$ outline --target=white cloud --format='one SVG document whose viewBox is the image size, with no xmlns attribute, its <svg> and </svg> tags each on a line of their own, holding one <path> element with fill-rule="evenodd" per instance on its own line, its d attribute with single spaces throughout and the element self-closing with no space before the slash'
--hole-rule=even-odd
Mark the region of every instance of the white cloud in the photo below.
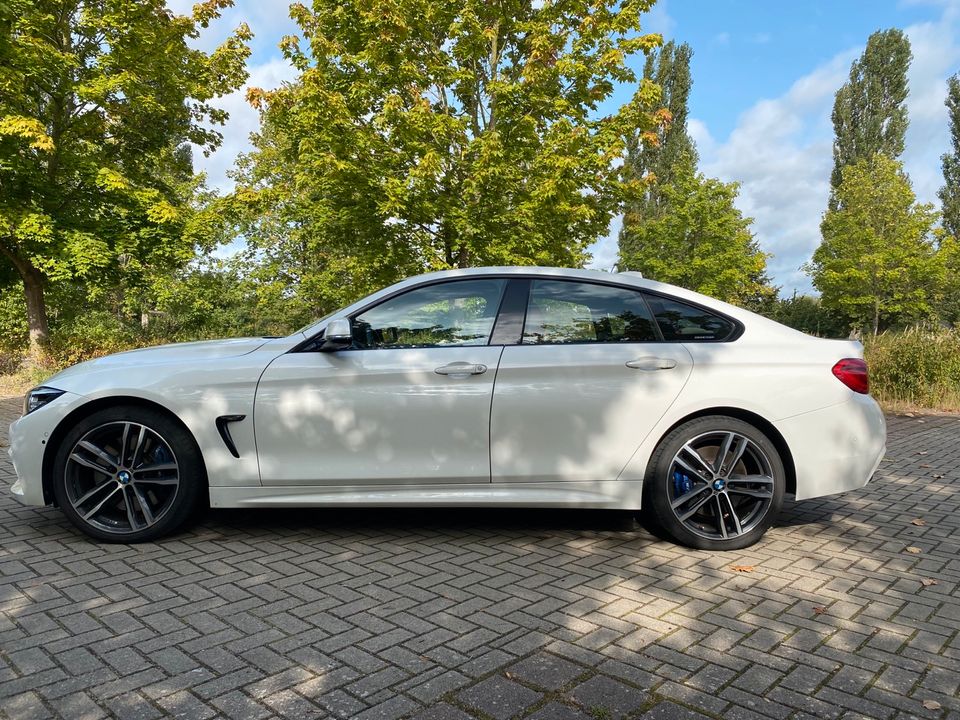
<svg viewBox="0 0 960 720">
<path fill-rule="evenodd" d="M 936 23 L 924 23 L 909 27 L 906 31 L 911 41 L 914 56 L 909 73 L 910 91 L 907 102 L 910 121 L 903 160 L 919 200 L 927 202 L 937 202 L 936 193 L 943 182 L 940 156 L 949 150 L 950 141 L 947 109 L 944 104 L 947 91 L 946 78 L 956 70 L 960 58 L 956 22 L 958 18 L 954 8 L 960 8 L 959 4 L 947 8 L 942 19 Z"/>
<path fill-rule="evenodd" d="M 191 45 L 210 53 L 242 23 L 246 23 L 255 35 L 250 44 L 252 53 L 248 63 L 249 78 L 242 88 L 210 103 L 229 112 L 229 118 L 224 126 L 214 128 L 224 136 L 221 146 L 208 157 L 194 147 L 194 163 L 197 170 L 207 173 L 208 186 L 228 192 L 234 184 L 227 175 L 239 153 L 250 151 L 249 135 L 259 128 L 259 114 L 245 100 L 248 87 L 273 89 L 297 76 L 294 68 L 281 57 L 277 45 L 282 36 L 297 33 L 297 27 L 289 16 L 286 3 L 263 2 L 258 0 L 238 0 L 235 5 L 225 8 L 220 17 L 209 24 Z M 176 14 L 190 16 L 195 0 L 167 0 L 167 7 Z"/>
<path fill-rule="evenodd" d="M 247 103 L 245 96 L 248 87 L 271 89 L 278 87 L 284 82 L 293 80 L 296 76 L 296 69 L 283 59 L 277 58 L 249 68 L 250 76 L 246 84 L 240 89 L 215 101 L 216 105 L 229 113 L 229 118 L 225 126 L 217 129 L 223 134 L 223 141 L 220 147 L 208 157 L 204 157 L 199 151 L 195 151 L 195 163 L 197 170 L 206 172 L 208 186 L 224 192 L 233 188 L 233 181 L 227 177 L 227 171 L 231 169 L 238 155 L 251 149 L 250 134 L 259 128 L 259 113 Z"/>
<path fill-rule="evenodd" d="M 856 51 L 849 51 L 838 56 L 800 79 L 781 97 L 759 102 L 742 114 L 726 142 L 714 142 L 703 122 L 695 120 L 691 123 L 692 134 L 697 140 L 701 155 L 701 168 L 706 175 L 742 183 L 738 206 L 746 215 L 754 218 L 754 231 L 763 250 L 774 254 L 769 263 L 770 271 L 779 285 L 807 289 L 808 283 L 800 268 L 819 243 L 819 225 L 829 192 L 829 177 L 832 165 L 832 129 L 828 121 L 834 93 L 844 80 Z"/>
<path fill-rule="evenodd" d="M 830 116 L 835 92 L 847 78 L 851 61 L 863 51 L 862 45 L 839 54 L 796 81 L 783 96 L 759 101 L 741 115 L 735 128 L 725 140 L 715 139 L 704 122 L 695 118 L 689 121 L 689 130 L 697 144 L 704 174 L 742 183 L 738 207 L 755 221 L 753 228 L 762 249 L 773 254 L 768 266 L 775 282 L 787 291 L 811 291 L 810 279 L 799 269 L 820 243 L 819 227 L 829 194 L 833 133 Z M 936 192 L 942 182 L 940 155 L 948 150 L 949 136 L 945 99 L 947 76 L 957 69 L 960 53 L 957 32 L 960 21 L 960 0 L 938 3 L 944 8 L 939 21 L 916 24 L 905 29 L 912 43 L 914 58 L 909 74 L 910 92 L 907 103 L 910 121 L 903 161 L 920 201 L 937 203 Z M 597 261 L 615 255 L 616 236 L 606 238 L 596 245 Z"/>
<path fill-rule="evenodd" d="M 655 33 L 659 33 L 665 37 L 671 36 L 676 23 L 670 16 L 668 12 L 668 0 L 661 0 L 655 4 L 651 10 L 643 15 L 642 20 L 642 29 L 646 32 Z"/>
</svg>

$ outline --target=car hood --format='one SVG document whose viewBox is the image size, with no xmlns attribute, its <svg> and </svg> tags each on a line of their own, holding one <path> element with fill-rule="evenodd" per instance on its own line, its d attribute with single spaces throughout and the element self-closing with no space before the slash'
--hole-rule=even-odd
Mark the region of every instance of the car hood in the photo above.
<svg viewBox="0 0 960 720">
<path fill-rule="evenodd" d="M 122 352 L 83 362 L 62 371 L 46 382 L 54 386 L 57 380 L 61 380 L 80 373 L 108 370 L 114 367 L 123 367 L 173 363 L 180 364 L 243 356 L 253 352 L 269 342 L 272 338 L 254 337 L 192 342 L 161 345 Z"/>
</svg>

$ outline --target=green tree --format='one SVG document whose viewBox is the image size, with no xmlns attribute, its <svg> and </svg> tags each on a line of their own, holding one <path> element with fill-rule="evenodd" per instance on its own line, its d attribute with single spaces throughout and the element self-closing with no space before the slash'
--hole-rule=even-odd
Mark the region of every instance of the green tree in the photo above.
<svg viewBox="0 0 960 720">
<path fill-rule="evenodd" d="M 625 235 L 629 237 L 629 227 L 634 220 L 658 214 L 663 205 L 660 188 L 671 185 L 681 163 L 697 166 L 698 158 L 695 146 L 688 133 L 687 125 L 689 96 L 692 84 L 690 62 L 693 52 L 687 43 L 677 45 L 671 40 L 663 48 L 647 57 L 644 69 L 644 79 L 659 86 L 661 90 L 660 100 L 662 124 L 653 131 L 643 129 L 629 135 L 624 168 L 628 176 L 637 180 L 648 178 L 642 196 L 627 205 L 624 223 Z"/>
<path fill-rule="evenodd" d="M 316 312 L 409 272 L 484 264 L 583 264 L 587 245 L 606 232 L 626 193 L 619 162 L 627 134 L 637 127 L 653 129 L 656 87 L 644 81 L 626 104 L 606 116 L 599 109 L 618 85 L 637 82 L 627 59 L 660 45 L 660 36 L 641 34 L 640 17 L 653 0 L 550 1 L 422 0 L 315 0 L 311 9 L 295 3 L 290 10 L 304 38 L 285 38 L 283 53 L 301 72 L 297 81 L 272 92 L 253 92 L 250 98 L 263 112 L 263 130 L 255 140 L 255 151 L 238 165 L 237 222 L 256 257 L 271 261 L 278 295 L 298 296 Z"/>
<path fill-rule="evenodd" d="M 676 164 L 674 182 L 660 186 L 661 199 L 666 210 L 633 225 L 631 231 L 634 253 L 621 244 L 620 269 L 638 270 L 653 279 L 678 285 L 741 305 L 755 307 L 774 294 L 766 275 L 766 255 L 759 249 L 750 229 L 751 219 L 744 217 L 735 205 L 739 185 L 705 177 L 694 170 L 691 161 Z"/>
<path fill-rule="evenodd" d="M 840 314 L 824 307 L 820 298 L 815 296 L 797 294 L 795 290 L 790 297 L 777 298 L 775 302 L 771 303 L 765 315 L 783 324 L 806 333 L 822 337 L 841 337 L 846 335 L 849 329 L 846 319 Z"/>
<path fill-rule="evenodd" d="M 945 103 L 948 109 L 951 138 L 951 152 L 946 153 L 941 157 L 944 180 L 944 184 L 937 193 L 942 203 L 942 224 L 945 231 L 955 239 L 960 239 L 960 74 L 955 74 L 948 79 L 948 93 Z"/>
<path fill-rule="evenodd" d="M 943 260 L 935 245 L 932 229 L 938 217 L 931 204 L 918 204 L 900 163 L 881 153 L 843 168 L 842 181 L 836 192 L 839 208 L 825 213 L 821 228 L 823 240 L 807 267 L 815 286 L 821 292 L 823 307 L 842 312 L 855 327 L 875 333 L 894 324 L 916 321 L 934 315 L 943 278 Z"/>
<path fill-rule="evenodd" d="M 24 289 L 32 355 L 36 356 L 48 337 L 48 323 L 44 289 L 49 281 L 81 280 L 100 287 L 122 274 L 142 276 L 149 266 L 182 264 L 192 256 L 191 239 L 185 235 L 193 180 L 188 142 L 208 151 L 220 143 L 220 134 L 209 127 L 223 122 L 227 114 L 209 104 L 211 100 L 238 87 L 246 77 L 249 31 L 244 25 L 210 55 L 187 46 L 230 0 L 207 0 L 196 5 L 192 17 L 171 15 L 162 0 L 4 0 L 0 5 L 0 257 L 15 268 Z"/>
<path fill-rule="evenodd" d="M 903 153 L 908 119 L 905 101 L 908 94 L 907 74 L 912 57 L 909 39 L 899 28 L 874 32 L 869 38 L 864 53 L 851 66 L 848 82 L 841 87 L 836 94 L 832 117 L 835 133 L 833 150 L 834 166 L 831 176 L 830 209 L 837 209 L 838 189 L 843 179 L 843 168 L 882 153 L 895 161 Z"/>
</svg>

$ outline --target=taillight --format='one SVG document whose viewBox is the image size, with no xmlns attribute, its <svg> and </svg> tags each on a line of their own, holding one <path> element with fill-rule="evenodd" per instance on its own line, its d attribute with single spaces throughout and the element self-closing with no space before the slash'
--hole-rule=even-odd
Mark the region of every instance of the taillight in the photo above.
<svg viewBox="0 0 960 720">
<path fill-rule="evenodd" d="M 869 384 L 868 367 L 864 360 L 856 358 L 846 358 L 837 362 L 832 369 L 833 374 L 845 385 L 852 390 L 859 393 L 865 394 L 869 393 Z"/>
</svg>

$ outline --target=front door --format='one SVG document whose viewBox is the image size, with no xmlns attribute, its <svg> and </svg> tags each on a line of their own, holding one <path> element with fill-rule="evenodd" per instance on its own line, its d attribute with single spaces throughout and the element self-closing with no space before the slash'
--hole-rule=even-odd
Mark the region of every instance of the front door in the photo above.
<svg viewBox="0 0 960 720">
<path fill-rule="evenodd" d="M 410 289 L 352 317 L 353 347 L 335 352 L 294 352 L 279 357 L 266 369 L 257 388 L 255 426 L 262 484 L 267 485 L 315 485 L 481 483 L 490 482 L 489 425 L 492 391 L 502 347 L 487 345 L 506 282 L 496 278 L 448 281 Z"/>
<path fill-rule="evenodd" d="M 662 342 L 640 291 L 590 282 L 540 279 L 532 281 L 521 344 L 505 347 L 499 366 L 491 416 L 491 459 L 493 483 L 616 480 L 638 446 L 676 399 L 690 374 L 693 360 L 681 343 Z"/>
</svg>

